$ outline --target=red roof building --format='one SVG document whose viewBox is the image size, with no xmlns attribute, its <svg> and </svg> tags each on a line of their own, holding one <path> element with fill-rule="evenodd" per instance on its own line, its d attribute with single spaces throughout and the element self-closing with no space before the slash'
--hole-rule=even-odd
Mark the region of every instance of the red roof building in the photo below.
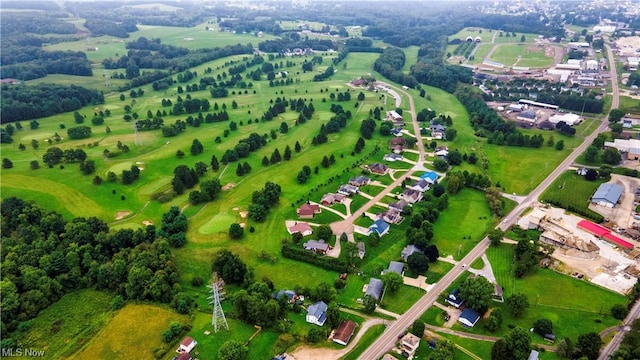
<svg viewBox="0 0 640 360">
<path fill-rule="evenodd" d="M 578 227 L 582 228 L 588 232 L 593 234 L 599 237 L 602 237 L 606 234 L 610 233 L 609 229 L 606 228 L 602 226 L 591 222 L 586 220 L 582 220 L 578 223 Z"/>
<path fill-rule="evenodd" d="M 578 223 L 578 227 L 579 227 L 594 235 L 615 245 L 629 250 L 633 249 L 634 245 L 610 233 L 610 230 L 600 225 L 591 222 L 586 220 L 583 220 Z"/>
<path fill-rule="evenodd" d="M 344 320 L 338 327 L 334 332 L 333 342 L 346 346 L 353 334 L 357 325 L 356 323 L 350 320 Z"/>
<path fill-rule="evenodd" d="M 320 205 L 313 204 L 304 204 L 297 209 L 297 214 L 299 218 L 313 218 L 315 214 L 322 212 L 319 206 Z"/>
<path fill-rule="evenodd" d="M 605 234 L 602 238 L 618 246 L 631 250 L 634 246 L 630 243 L 610 233 L 609 234 Z"/>
</svg>

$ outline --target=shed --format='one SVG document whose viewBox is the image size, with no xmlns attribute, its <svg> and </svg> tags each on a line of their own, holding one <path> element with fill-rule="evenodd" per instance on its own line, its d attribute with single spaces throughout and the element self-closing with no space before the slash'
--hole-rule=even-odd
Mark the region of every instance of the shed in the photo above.
<svg viewBox="0 0 640 360">
<path fill-rule="evenodd" d="M 619 200 L 623 192 L 623 187 L 617 184 L 611 183 L 604 183 L 599 186 L 595 193 L 592 197 L 591 202 L 599 205 L 609 207 L 611 208 L 615 206 Z"/>
</svg>

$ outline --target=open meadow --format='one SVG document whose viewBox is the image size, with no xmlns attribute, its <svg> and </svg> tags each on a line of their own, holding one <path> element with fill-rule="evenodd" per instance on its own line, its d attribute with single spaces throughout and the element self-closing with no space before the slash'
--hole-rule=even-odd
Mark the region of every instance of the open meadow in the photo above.
<svg viewBox="0 0 640 360">
<path fill-rule="evenodd" d="M 504 64 L 506 66 L 516 66 L 538 68 L 543 68 L 551 66 L 553 63 L 553 57 L 546 56 L 544 47 L 519 43 L 520 44 L 503 44 L 497 47 L 491 56 L 490 60 Z"/>
</svg>

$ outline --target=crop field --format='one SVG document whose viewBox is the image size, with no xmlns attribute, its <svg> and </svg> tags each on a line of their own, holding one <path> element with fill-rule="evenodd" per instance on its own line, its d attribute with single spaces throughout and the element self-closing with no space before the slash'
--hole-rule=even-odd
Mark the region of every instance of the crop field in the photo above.
<svg viewBox="0 0 640 360">
<path fill-rule="evenodd" d="M 507 66 L 545 67 L 552 65 L 553 61 L 553 57 L 547 57 L 544 52 L 544 48 L 535 46 L 519 44 L 513 45 L 504 45 L 498 46 L 492 55 L 490 60 L 502 63 Z"/>
<path fill-rule="evenodd" d="M 574 171 L 569 171 L 564 173 L 542 193 L 540 199 L 547 202 L 552 201 L 559 203 L 561 207 L 566 208 L 571 207 L 587 213 L 593 213 L 589 208 L 589 200 L 599 185 L 607 181 L 603 179 L 598 179 L 594 181 L 587 181 L 584 177 L 577 175 Z"/>
<path fill-rule="evenodd" d="M 78 353 L 73 356 L 77 359 L 90 359 L 101 358 L 105 359 L 128 358 L 134 348 L 137 356 L 148 359 L 153 358 L 153 349 L 165 345 L 170 353 L 174 350 L 173 345 L 177 348 L 178 344 L 182 339 L 176 339 L 175 344 L 163 345 L 162 340 L 162 333 L 169 328 L 170 322 L 178 322 L 183 325 L 189 322 L 188 317 L 184 315 L 180 315 L 169 309 L 158 306 L 148 305 L 128 304 L 117 312 L 97 336 Z M 140 319 L 144 319 L 144 324 L 140 323 Z"/>
</svg>

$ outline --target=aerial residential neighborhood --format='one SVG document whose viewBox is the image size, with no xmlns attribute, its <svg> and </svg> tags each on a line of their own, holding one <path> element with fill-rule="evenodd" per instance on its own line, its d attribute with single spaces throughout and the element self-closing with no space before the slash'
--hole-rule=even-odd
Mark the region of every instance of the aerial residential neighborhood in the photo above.
<svg viewBox="0 0 640 360">
<path fill-rule="evenodd" d="M 307 1 L 225 2 L 193 1 L 43 2 L 4 1 L 0 5 L 2 37 L 0 59 L 2 238 L 0 285 L 3 357 L 142 359 L 278 360 L 469 359 L 514 360 L 542 359 L 633 360 L 640 351 L 640 80 L 640 4 L 636 1 Z"/>
</svg>

